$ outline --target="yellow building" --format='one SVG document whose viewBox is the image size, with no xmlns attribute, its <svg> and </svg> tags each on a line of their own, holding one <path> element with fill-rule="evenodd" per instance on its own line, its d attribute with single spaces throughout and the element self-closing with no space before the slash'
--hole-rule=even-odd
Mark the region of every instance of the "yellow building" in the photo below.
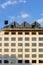
<svg viewBox="0 0 43 65">
<path fill-rule="evenodd" d="M 5 26 L 0 32 L 0 65 L 43 65 L 43 29 L 40 25 L 39 23 L 35 22 L 30 25 L 29 23 L 25 22 L 21 23 L 23 24 L 19 24 L 16 22 L 14 22 L 10 24 Z"/>
</svg>

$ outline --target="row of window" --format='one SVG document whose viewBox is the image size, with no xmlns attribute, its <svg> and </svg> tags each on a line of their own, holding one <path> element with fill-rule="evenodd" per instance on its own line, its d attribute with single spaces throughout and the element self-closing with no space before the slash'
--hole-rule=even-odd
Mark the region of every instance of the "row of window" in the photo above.
<svg viewBox="0 0 43 65">
<path fill-rule="evenodd" d="M 22 37 L 18 37 L 18 41 L 22 41 L 24 39 Z M 25 41 L 29 41 L 31 39 L 29 37 L 25 37 Z M 32 37 L 32 41 L 36 41 L 38 39 L 36 37 Z M 11 37 L 11 41 L 16 41 L 16 38 L 15 37 Z M 4 37 L 5 42 L 6 41 L 9 41 L 9 37 Z M 43 41 L 43 37 L 39 37 L 39 41 Z M 0 41 L 2 41 L 2 37 L 0 37 Z"/>
<path fill-rule="evenodd" d="M 22 37 L 18 37 L 18 41 L 22 41 L 24 39 Z M 13 37 L 12 36 L 11 41 L 16 41 L 16 39 L 17 38 Z M 4 37 L 4 40 L 7 41 L 9 40 L 9 37 Z M 26 37 L 25 40 L 29 41 L 29 37 Z M 2 41 L 2 38 L 0 36 L 0 41 Z"/>
<path fill-rule="evenodd" d="M 16 62 L 16 60 L 11 60 L 11 64 L 15 64 Z M 9 63 L 9 60 L 4 60 L 4 63 L 7 63 L 5 64 Z M 30 63 L 30 61 L 29 60 L 25 60 L 25 63 Z M 18 60 L 18 63 L 22 63 L 23 61 L 22 60 Z M 32 63 L 36 63 L 36 60 L 32 60 Z M 39 60 L 39 63 L 43 63 L 43 60 Z M 0 60 L 0 63 L 2 63 L 2 60 Z"/>
<path fill-rule="evenodd" d="M 18 35 L 22 35 L 24 33 L 22 32 L 18 32 Z M 13 31 L 14 32 L 11 32 L 12 35 L 15 35 L 17 33 Z M 36 32 L 31 32 L 32 35 L 36 35 Z M 43 32 L 38 32 L 39 35 L 43 35 Z M 8 35 L 9 33 L 10 32 L 4 32 L 5 35 Z M 25 32 L 25 35 L 29 35 L 29 32 Z"/>
<path fill-rule="evenodd" d="M 4 55 L 3 57 L 1 53 L 0 56 L 0 58 L 4 57 L 5 58 L 11 58 L 9 57 L 14 58 L 16 58 L 16 54 L 11 54 L 11 56 L 7 55 L 9 54 L 4 54 Z M 38 56 L 36 54 L 32 54 L 32 56 L 31 54 L 32 58 L 36 58 Z M 24 54 L 25 58 L 29 58 L 30 56 L 29 54 L 25 54 L 25 56 Z M 22 54 L 18 54 L 18 58 L 22 58 L 23 56 Z M 39 54 L 39 56 L 38 54 L 39 58 L 43 58 L 43 54 Z"/>
<path fill-rule="evenodd" d="M 9 43 L 4 43 L 4 46 L 8 47 L 9 45 Z M 30 43 L 25 43 L 25 46 L 28 46 L 26 47 L 30 46 Z M 16 43 L 11 43 L 11 46 L 16 46 Z M 18 43 L 18 46 L 23 46 L 23 43 Z M 38 44 L 36 43 L 32 43 L 32 46 L 36 46 Z M 43 43 L 39 43 L 39 46 L 43 46 Z M 2 46 L 2 43 L 0 43 L 0 46 Z"/>
<path fill-rule="evenodd" d="M 10 49 L 6 48 L 5 47 L 4 52 L 9 52 Z M 16 50 L 17 49 L 13 48 L 12 47 L 11 52 L 16 52 Z M 25 52 L 30 52 L 30 49 L 26 48 L 25 50 L 24 48 Z M 21 48 L 20 49 L 19 47 L 18 52 L 22 52 L 24 50 Z M 34 48 L 33 50 L 32 48 L 32 52 L 36 52 L 38 50 Z M 43 48 L 39 48 L 39 52 L 43 52 Z M 2 52 L 2 49 L 0 47 L 0 52 Z"/>
</svg>

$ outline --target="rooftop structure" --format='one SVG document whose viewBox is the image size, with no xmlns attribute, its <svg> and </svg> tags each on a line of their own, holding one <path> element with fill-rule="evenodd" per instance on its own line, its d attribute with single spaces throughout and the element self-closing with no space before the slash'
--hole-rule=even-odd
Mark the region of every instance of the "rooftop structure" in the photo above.
<svg viewBox="0 0 43 65">
<path fill-rule="evenodd" d="M 34 23 L 30 24 L 25 21 L 24 22 L 20 24 L 14 21 L 15 22 L 13 22 L 10 24 L 5 26 L 4 28 L 41 28 L 41 25 L 37 22 L 35 21 Z M 7 22 L 7 21 L 6 20 L 6 22 Z"/>
</svg>

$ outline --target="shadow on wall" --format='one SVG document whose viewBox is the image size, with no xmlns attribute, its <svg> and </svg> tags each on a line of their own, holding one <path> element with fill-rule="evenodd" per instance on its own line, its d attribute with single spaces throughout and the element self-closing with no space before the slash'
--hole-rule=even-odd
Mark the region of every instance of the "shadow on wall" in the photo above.
<svg viewBox="0 0 43 65">
<path fill-rule="evenodd" d="M 13 57 L 12 55 L 12 57 L 4 56 L 2 57 L 0 57 L 0 65 L 33 65 L 28 61 L 27 60 L 23 61 L 23 60 L 19 58 L 18 60 L 17 57 Z M 26 63 L 25 64 L 25 62 L 26 62 Z"/>
</svg>

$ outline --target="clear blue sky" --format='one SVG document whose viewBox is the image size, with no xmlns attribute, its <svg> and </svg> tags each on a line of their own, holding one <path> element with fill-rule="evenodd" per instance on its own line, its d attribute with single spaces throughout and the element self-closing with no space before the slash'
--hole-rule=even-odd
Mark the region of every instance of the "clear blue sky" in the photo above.
<svg viewBox="0 0 43 65">
<path fill-rule="evenodd" d="M 14 20 L 18 22 L 19 23 L 23 23 L 21 22 L 26 21 L 30 23 L 30 24 L 36 20 L 37 21 L 43 26 L 43 0 L 0 0 L 0 28 L 1 28 L 6 25 L 4 25 L 4 20 L 8 20 L 9 22 L 10 23 L 14 21 Z"/>
</svg>

